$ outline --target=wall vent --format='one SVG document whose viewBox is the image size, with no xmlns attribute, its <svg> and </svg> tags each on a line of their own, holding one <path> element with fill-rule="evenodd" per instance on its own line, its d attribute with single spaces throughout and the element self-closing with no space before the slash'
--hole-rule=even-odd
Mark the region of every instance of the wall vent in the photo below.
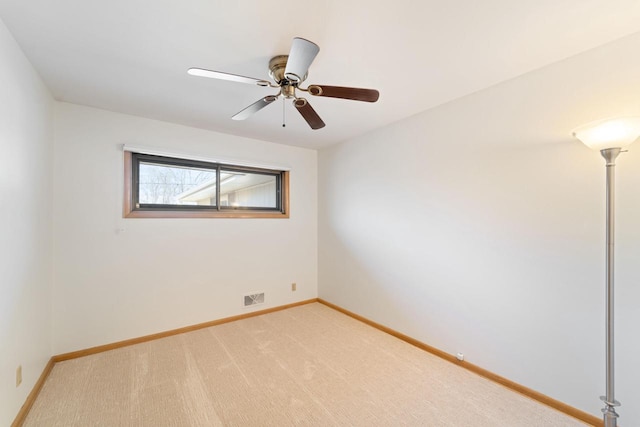
<svg viewBox="0 0 640 427">
<path fill-rule="evenodd" d="M 245 294 L 243 299 L 243 303 L 244 307 L 259 305 L 264 303 L 265 296 L 264 292 L 261 292 L 257 293 Z"/>
</svg>

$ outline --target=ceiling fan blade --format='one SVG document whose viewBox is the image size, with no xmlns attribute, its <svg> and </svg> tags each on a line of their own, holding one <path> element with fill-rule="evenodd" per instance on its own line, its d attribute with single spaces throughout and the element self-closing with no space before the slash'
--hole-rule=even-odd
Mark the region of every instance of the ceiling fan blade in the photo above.
<svg viewBox="0 0 640 427">
<path fill-rule="evenodd" d="M 379 98 L 379 91 L 372 89 L 367 89 L 347 87 L 318 85 L 310 85 L 307 90 L 311 95 L 345 99 L 369 102 L 376 102 Z"/>
<path fill-rule="evenodd" d="M 255 113 L 273 102 L 277 99 L 277 96 L 270 95 L 261 99 L 250 105 L 236 114 L 231 118 L 234 120 L 244 120 L 246 119 Z"/>
<path fill-rule="evenodd" d="M 242 83 L 253 84 L 260 86 L 269 86 L 270 84 L 268 81 L 227 73 L 197 68 L 191 68 L 188 70 L 188 74 L 195 76 L 211 78 L 225 80 Z"/>
<path fill-rule="evenodd" d="M 298 98 L 293 101 L 293 103 L 296 108 L 307 122 L 312 129 L 316 130 L 324 127 L 326 125 L 319 116 L 307 101 L 306 99 L 302 98 Z"/>
<path fill-rule="evenodd" d="M 288 58 L 284 74 L 285 77 L 293 82 L 301 82 L 305 77 L 309 67 L 315 58 L 319 51 L 319 47 L 314 43 L 302 38 L 296 37 L 293 40 L 290 52 Z"/>
</svg>

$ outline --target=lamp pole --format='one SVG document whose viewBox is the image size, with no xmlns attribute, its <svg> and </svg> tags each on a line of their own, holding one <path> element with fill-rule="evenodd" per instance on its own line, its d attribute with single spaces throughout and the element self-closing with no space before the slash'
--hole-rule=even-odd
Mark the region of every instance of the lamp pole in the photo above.
<svg viewBox="0 0 640 427">
<path fill-rule="evenodd" d="M 615 161 L 621 150 L 620 148 L 608 148 L 600 151 L 606 162 L 606 394 L 600 398 L 605 403 L 605 407 L 602 409 L 605 427 L 616 427 L 618 415 L 614 408 L 621 405 L 615 399 L 614 367 L 615 363 L 614 356 L 614 265 L 615 199 L 614 195 L 615 187 Z"/>
<path fill-rule="evenodd" d="M 614 397 L 614 256 L 614 230 L 615 216 L 614 196 L 615 174 L 615 160 L 623 148 L 630 145 L 640 138 L 640 116 L 634 117 L 621 117 L 594 122 L 581 126 L 573 131 L 573 136 L 581 141 L 590 148 L 600 151 L 606 162 L 606 395 L 599 398 L 606 404 L 602 410 L 603 414 L 604 427 L 616 427 L 618 417 L 615 408 L 621 404 Z"/>
</svg>

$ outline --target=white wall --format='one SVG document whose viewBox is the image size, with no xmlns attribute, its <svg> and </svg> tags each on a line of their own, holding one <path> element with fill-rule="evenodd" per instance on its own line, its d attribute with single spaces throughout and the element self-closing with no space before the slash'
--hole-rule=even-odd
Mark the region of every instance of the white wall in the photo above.
<svg viewBox="0 0 640 427">
<path fill-rule="evenodd" d="M 640 58 L 640 33 L 388 126 L 378 131 L 319 152 L 319 296 L 450 353 L 463 352 L 468 361 L 600 417 L 598 397 L 604 393 L 604 160 L 569 135 L 574 127 L 593 120 L 624 114 L 640 114 Z M 640 262 L 640 142 L 619 157 L 617 176 L 617 387 L 622 425 L 640 425 L 640 372 L 635 356 L 640 353 Z"/>
<path fill-rule="evenodd" d="M 54 276 L 53 321 L 54 353 L 58 354 L 208 321 L 247 312 L 242 306 L 242 295 L 254 291 L 266 291 L 266 302 L 259 309 L 267 308 L 317 297 L 317 151 L 252 140 L 64 103 L 57 103 L 55 119 L 54 188 Z M 119 145 L 124 143 L 153 147 L 215 158 L 229 158 L 290 167 L 291 219 L 122 219 L 123 161 Z M 297 292 L 291 292 L 291 282 L 297 282 Z"/>
<path fill-rule="evenodd" d="M 0 425 L 10 425 L 42 371 L 51 354 L 50 318 L 51 272 L 52 138 L 52 99 L 49 93 L 1 20 L 0 23 L 0 85 L 2 92 L 0 107 L 0 338 Z M 20 364 L 23 370 L 23 383 L 16 389 L 15 384 L 16 369 Z"/>
</svg>

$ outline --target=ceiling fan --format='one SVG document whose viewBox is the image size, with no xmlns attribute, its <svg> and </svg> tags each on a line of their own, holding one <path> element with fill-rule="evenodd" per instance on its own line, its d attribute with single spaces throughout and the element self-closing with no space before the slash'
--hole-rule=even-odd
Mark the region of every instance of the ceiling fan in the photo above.
<svg viewBox="0 0 640 427">
<path fill-rule="evenodd" d="M 269 81 L 228 73 L 197 68 L 190 68 L 187 72 L 191 75 L 232 81 L 279 89 L 278 94 L 265 96 L 234 115 L 231 119 L 238 120 L 244 120 L 282 96 L 286 99 L 293 99 L 293 104 L 313 130 L 323 128 L 325 124 L 306 99 L 296 96 L 296 90 L 306 92 L 314 96 L 320 96 L 370 102 L 376 102 L 380 96 L 378 90 L 347 87 L 320 85 L 309 85 L 306 89 L 299 86 L 307 77 L 308 69 L 319 51 L 319 47 L 314 43 L 303 38 L 295 37 L 289 55 L 279 55 L 272 58 L 269 62 L 269 74 L 275 83 Z"/>
</svg>

